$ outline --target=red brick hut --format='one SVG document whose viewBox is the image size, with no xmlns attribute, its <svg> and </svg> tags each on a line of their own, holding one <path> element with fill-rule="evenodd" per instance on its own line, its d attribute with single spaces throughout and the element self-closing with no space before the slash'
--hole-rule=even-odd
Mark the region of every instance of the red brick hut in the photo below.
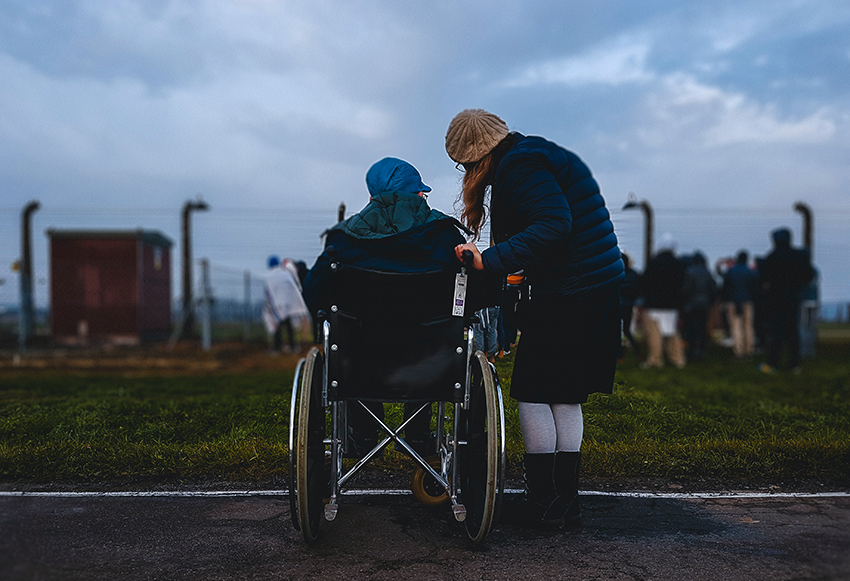
<svg viewBox="0 0 850 581">
<path fill-rule="evenodd" d="M 159 232 L 146 230 L 110 231 L 64 231 L 52 229 L 47 231 L 50 241 L 50 269 L 51 327 L 54 340 L 64 344 L 84 344 L 96 342 L 136 345 L 146 340 L 167 337 L 171 330 L 171 270 L 170 249 L 173 243 Z"/>
</svg>

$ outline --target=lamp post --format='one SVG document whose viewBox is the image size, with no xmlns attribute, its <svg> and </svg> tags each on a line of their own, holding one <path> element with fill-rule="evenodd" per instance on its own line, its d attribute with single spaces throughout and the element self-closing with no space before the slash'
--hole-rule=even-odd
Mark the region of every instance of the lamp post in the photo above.
<svg viewBox="0 0 850 581">
<path fill-rule="evenodd" d="M 182 210 L 182 306 L 183 312 L 182 337 L 188 337 L 192 335 L 194 327 L 194 315 L 192 303 L 192 263 L 191 240 L 191 226 L 190 215 L 192 211 L 206 211 L 210 207 L 199 197 L 194 201 L 190 200 L 185 203 Z"/>
<path fill-rule="evenodd" d="M 645 258 L 644 263 L 644 269 L 649 262 L 652 256 L 653 248 L 653 211 L 651 206 L 647 200 L 638 200 L 634 192 L 629 192 L 627 202 L 622 208 L 624 210 L 632 209 L 638 207 L 642 209 L 645 218 L 644 231 Z"/>
<path fill-rule="evenodd" d="M 32 214 L 40 208 L 40 203 L 34 200 L 28 203 L 22 211 L 21 226 L 21 246 L 20 279 L 21 307 L 19 322 L 19 352 L 25 352 L 27 340 L 32 331 L 34 318 L 33 307 L 33 287 L 32 266 L 31 233 L 30 223 Z"/>
<path fill-rule="evenodd" d="M 811 208 L 806 203 L 798 201 L 794 205 L 794 210 L 801 214 L 803 218 L 803 244 L 811 253 L 813 250 L 813 220 Z"/>
<path fill-rule="evenodd" d="M 815 355 L 817 339 L 816 325 L 818 308 L 818 281 L 817 276 L 804 288 L 800 316 L 800 353 L 802 357 L 811 357 Z M 803 202 L 799 201 L 793 205 L 794 210 L 801 214 L 803 218 L 803 245 L 809 255 L 809 259 L 813 262 L 813 218 L 811 208 Z"/>
</svg>

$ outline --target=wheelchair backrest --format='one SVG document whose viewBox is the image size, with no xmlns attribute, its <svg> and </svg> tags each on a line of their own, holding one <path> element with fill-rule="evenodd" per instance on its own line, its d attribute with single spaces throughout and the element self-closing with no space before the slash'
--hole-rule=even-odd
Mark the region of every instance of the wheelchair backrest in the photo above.
<svg viewBox="0 0 850 581">
<path fill-rule="evenodd" d="M 464 335 L 465 318 L 452 315 L 457 271 L 435 271 L 420 273 L 386 273 L 338 265 L 331 277 L 328 353 L 328 396 L 330 400 L 361 399 L 385 401 L 458 401 L 462 398 L 466 369 L 467 344 Z"/>
</svg>

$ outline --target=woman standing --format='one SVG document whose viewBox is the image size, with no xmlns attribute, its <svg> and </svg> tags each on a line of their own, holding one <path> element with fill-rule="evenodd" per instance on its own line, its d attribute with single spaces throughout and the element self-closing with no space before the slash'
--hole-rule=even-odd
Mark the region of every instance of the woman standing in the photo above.
<svg viewBox="0 0 850 581">
<path fill-rule="evenodd" d="M 462 220 L 478 236 L 486 218 L 485 194 L 490 186 L 490 222 L 493 245 L 481 253 L 471 242 L 455 248 L 459 259 L 464 250 L 473 251 L 474 268 L 504 275 L 523 270 L 528 287 L 517 307 L 518 325 L 522 334 L 515 359 L 510 395 L 518 401 L 521 427 L 526 450 L 524 461 L 526 492 L 506 509 L 508 519 L 532 524 L 553 521 L 575 521 L 579 519 L 578 478 L 583 425 L 581 406 L 592 392 L 612 393 L 621 334 L 618 288 L 625 272 L 613 226 L 598 186 L 587 166 L 573 153 L 545 139 L 509 131 L 502 118 L 481 109 L 462 110 L 450 123 L 446 136 L 446 152 L 464 171 Z"/>
</svg>

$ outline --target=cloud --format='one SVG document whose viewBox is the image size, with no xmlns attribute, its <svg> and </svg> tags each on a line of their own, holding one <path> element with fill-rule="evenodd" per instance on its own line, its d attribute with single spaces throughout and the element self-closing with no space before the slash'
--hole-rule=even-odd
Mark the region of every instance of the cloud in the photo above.
<svg viewBox="0 0 850 581">
<path fill-rule="evenodd" d="M 829 140 L 836 133 L 836 126 L 833 120 L 829 118 L 828 110 L 822 109 L 807 117 L 797 120 L 780 120 L 780 113 L 775 106 L 769 104 L 762 106 L 755 104 L 748 104 L 742 100 L 733 100 L 724 110 L 717 125 L 706 133 L 706 146 L 717 146 L 735 143 L 793 143 L 798 144 L 821 143 Z"/>
<path fill-rule="evenodd" d="M 598 48 L 579 56 L 553 60 L 531 65 L 517 75 L 505 81 L 503 85 L 507 87 L 530 87 L 536 85 L 562 84 L 575 86 L 592 84 L 619 85 L 627 83 L 643 82 L 651 80 L 654 76 L 646 67 L 646 61 L 650 48 L 648 44 L 640 42 L 621 41 L 615 46 Z"/>
<path fill-rule="evenodd" d="M 641 133 L 647 141 L 656 145 L 668 144 L 674 135 L 684 141 L 708 147 L 716 147 L 739 143 L 788 144 L 810 144 L 827 142 L 835 135 L 837 127 L 829 109 L 824 106 L 804 117 L 794 118 L 784 114 L 776 104 L 757 102 L 743 93 L 726 91 L 718 87 L 701 82 L 692 76 L 680 73 L 665 78 L 659 90 L 648 98 L 654 123 Z"/>
<path fill-rule="evenodd" d="M 704 34 L 710 39 L 713 49 L 721 53 L 732 51 L 749 41 L 755 36 L 764 30 L 768 23 L 761 14 L 748 14 L 747 11 L 736 10 L 725 15 L 706 27 Z"/>
</svg>

